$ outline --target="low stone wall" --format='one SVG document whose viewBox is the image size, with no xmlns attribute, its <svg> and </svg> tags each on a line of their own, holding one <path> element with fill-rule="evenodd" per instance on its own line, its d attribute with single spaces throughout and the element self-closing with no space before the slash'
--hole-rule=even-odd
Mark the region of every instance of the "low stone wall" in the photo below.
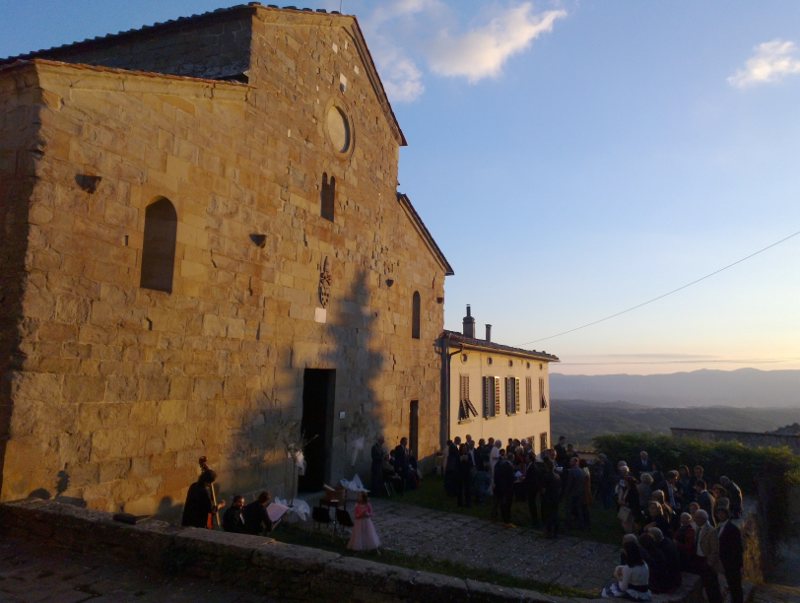
<svg viewBox="0 0 800 603">
<path fill-rule="evenodd" d="M 111 514 L 38 499 L 0 504 L 0 533 L 10 537 L 41 540 L 68 551 L 103 553 L 120 561 L 149 567 L 165 573 L 181 573 L 248 588 L 283 601 L 328 601 L 332 598 L 356 602 L 394 601 L 401 602 L 411 601 L 542 602 L 591 601 L 586 599 L 552 597 L 537 592 L 498 586 L 471 580 L 406 569 L 316 549 L 283 543 L 267 538 L 191 528 L 181 528 L 156 520 L 147 520 L 131 525 L 114 521 Z M 695 579 L 679 593 L 668 597 L 655 597 L 653 601 L 693 603 L 702 599 Z"/>
</svg>

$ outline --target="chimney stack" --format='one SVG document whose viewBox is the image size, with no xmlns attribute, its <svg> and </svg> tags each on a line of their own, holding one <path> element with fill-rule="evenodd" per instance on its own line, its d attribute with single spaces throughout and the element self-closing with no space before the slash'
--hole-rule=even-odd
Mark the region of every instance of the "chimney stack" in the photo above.
<svg viewBox="0 0 800 603">
<path fill-rule="evenodd" d="M 463 335 L 471 338 L 475 338 L 475 319 L 471 315 L 471 309 L 469 303 L 466 307 L 466 315 L 463 319 Z"/>
<path fill-rule="evenodd" d="M 486 332 L 486 336 L 485 338 L 487 342 L 491 342 L 491 331 L 492 325 L 490 324 L 486 324 L 485 326 Z"/>
</svg>

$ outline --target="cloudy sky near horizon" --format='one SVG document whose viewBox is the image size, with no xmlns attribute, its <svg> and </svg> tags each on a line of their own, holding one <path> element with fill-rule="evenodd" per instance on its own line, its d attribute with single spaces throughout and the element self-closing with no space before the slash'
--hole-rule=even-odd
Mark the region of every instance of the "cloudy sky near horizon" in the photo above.
<svg viewBox="0 0 800 603">
<path fill-rule="evenodd" d="M 553 352 L 563 360 L 553 371 L 574 374 L 674 372 L 702 368 L 800 369 L 800 3 L 793 0 L 659 3 L 562 0 L 535 2 L 512 0 L 342 0 L 343 11 L 357 16 L 409 145 L 401 152 L 400 189 L 408 194 L 457 273 L 446 284 L 446 328 L 457 330 L 469 302 L 482 334 L 484 322 L 492 323 L 495 342 Z M 0 56 L 8 56 L 235 4 L 226 0 L 103 0 L 0 0 Z M 305 1 L 297 5 L 339 10 L 340 0 Z"/>
</svg>

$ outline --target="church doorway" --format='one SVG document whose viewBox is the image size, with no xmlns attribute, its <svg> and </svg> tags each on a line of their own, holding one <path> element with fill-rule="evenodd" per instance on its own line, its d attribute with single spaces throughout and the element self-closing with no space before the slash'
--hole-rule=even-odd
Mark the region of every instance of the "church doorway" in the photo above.
<svg viewBox="0 0 800 603">
<path fill-rule="evenodd" d="M 298 487 L 300 491 L 318 491 L 330 477 L 333 413 L 334 406 L 335 370 L 329 369 L 305 369 L 304 374 L 303 399 L 303 413 L 301 425 L 304 440 L 308 442 L 304 448 L 306 467 L 305 475 L 299 478 Z"/>
</svg>

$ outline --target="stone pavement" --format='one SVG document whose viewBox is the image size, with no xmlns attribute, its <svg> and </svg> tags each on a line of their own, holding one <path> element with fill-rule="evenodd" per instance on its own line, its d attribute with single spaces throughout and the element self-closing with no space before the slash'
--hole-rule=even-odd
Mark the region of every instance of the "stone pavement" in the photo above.
<svg viewBox="0 0 800 603">
<path fill-rule="evenodd" d="M 200 601 L 218 603 L 261 603 L 270 601 L 263 595 L 254 595 L 206 580 L 187 577 L 169 577 L 143 568 L 126 566 L 102 556 L 81 555 L 51 546 L 14 539 L 3 539 L 0 543 L 0 601 L 7 603 L 78 603 L 82 602 L 101 603 L 195 603 Z"/>
<path fill-rule="evenodd" d="M 553 540 L 544 539 L 541 532 L 522 527 L 506 528 L 502 524 L 464 515 L 448 513 L 396 502 L 386 499 L 376 498 L 371 500 L 374 511 L 374 522 L 385 547 L 405 554 L 427 556 L 471 567 L 490 568 L 507 575 L 575 588 L 597 595 L 619 561 L 619 547 L 566 536 Z"/>
</svg>

